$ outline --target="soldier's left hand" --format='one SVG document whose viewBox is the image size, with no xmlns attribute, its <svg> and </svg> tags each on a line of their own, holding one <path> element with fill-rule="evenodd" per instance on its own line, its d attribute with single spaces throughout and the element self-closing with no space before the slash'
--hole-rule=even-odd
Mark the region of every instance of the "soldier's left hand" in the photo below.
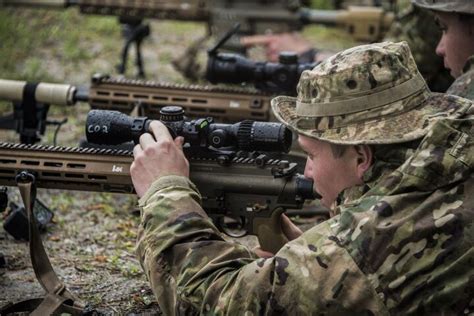
<svg viewBox="0 0 474 316">
<path fill-rule="evenodd" d="M 145 133 L 140 137 L 139 142 L 134 148 L 133 152 L 134 156 L 134 160 L 131 166 L 130 171 L 132 179 L 136 192 L 139 197 L 143 196 L 150 187 L 153 182 L 161 177 L 169 175 L 173 175 L 189 177 L 189 163 L 184 155 L 182 147 L 184 140 L 181 136 L 173 140 L 166 126 L 158 121 L 153 121 L 150 125 L 151 133 Z"/>
<path fill-rule="evenodd" d="M 260 35 L 246 36 L 241 38 L 240 41 L 243 46 L 248 48 L 259 45 L 263 45 L 265 48 L 268 61 L 274 62 L 278 62 L 279 58 L 279 54 L 284 51 L 291 51 L 300 54 L 312 48 L 311 43 L 304 38 L 298 33 L 293 32 L 291 33 L 272 34 Z"/>
</svg>

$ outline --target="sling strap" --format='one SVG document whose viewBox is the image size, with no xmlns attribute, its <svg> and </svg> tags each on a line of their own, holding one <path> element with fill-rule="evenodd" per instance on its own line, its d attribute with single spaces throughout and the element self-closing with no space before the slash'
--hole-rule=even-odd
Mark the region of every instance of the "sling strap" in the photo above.
<svg viewBox="0 0 474 316">
<path fill-rule="evenodd" d="M 27 312 L 34 316 L 47 315 L 52 315 L 66 313 L 73 315 L 84 315 L 84 304 L 77 299 L 66 287 L 59 279 L 52 267 L 49 259 L 44 248 L 34 214 L 34 204 L 36 197 L 35 177 L 30 173 L 24 171 L 17 175 L 16 179 L 25 208 L 28 216 L 29 224 L 29 240 L 30 256 L 33 268 L 37 279 L 43 288 L 47 293 L 44 299 L 32 299 L 19 302 L 15 304 L 8 304 L 0 309 L 0 315 L 5 315 L 13 313 Z"/>
</svg>

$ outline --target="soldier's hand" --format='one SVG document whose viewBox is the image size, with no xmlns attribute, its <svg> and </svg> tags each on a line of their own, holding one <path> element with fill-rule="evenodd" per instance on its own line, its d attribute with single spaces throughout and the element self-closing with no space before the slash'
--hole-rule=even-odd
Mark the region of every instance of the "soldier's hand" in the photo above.
<svg viewBox="0 0 474 316">
<path fill-rule="evenodd" d="M 184 140 L 181 136 L 173 140 L 166 126 L 158 121 L 153 121 L 150 125 L 151 133 L 145 133 L 140 137 L 139 142 L 134 148 L 133 153 L 135 157 L 130 169 L 132 180 L 134 186 L 137 194 L 140 198 L 148 190 L 153 182 L 159 178 L 168 175 L 176 175 L 189 177 L 189 163 L 184 155 L 182 147 Z"/>
<path fill-rule="evenodd" d="M 294 32 L 295 33 L 288 33 L 265 35 L 259 35 L 242 37 L 240 41 L 243 46 L 248 47 L 252 47 L 257 45 L 261 45 L 265 46 L 266 53 L 268 61 L 274 62 L 278 62 L 279 53 L 286 51 L 291 51 L 296 53 L 301 54 L 311 49 L 312 45 L 298 33 Z"/>
<path fill-rule="evenodd" d="M 303 232 L 302 231 L 302 230 L 289 219 L 289 217 L 284 214 L 282 214 L 281 219 L 281 223 L 282 231 L 289 241 L 293 240 L 301 236 Z"/>
<path fill-rule="evenodd" d="M 300 228 L 295 225 L 285 214 L 282 214 L 281 219 L 281 227 L 284 235 L 287 237 L 288 241 L 294 240 L 295 239 L 299 237 L 303 233 Z M 262 258 L 268 258 L 274 256 L 274 254 L 270 252 L 264 250 L 259 247 L 257 247 L 253 249 L 253 250 L 257 256 L 261 257 Z"/>
</svg>

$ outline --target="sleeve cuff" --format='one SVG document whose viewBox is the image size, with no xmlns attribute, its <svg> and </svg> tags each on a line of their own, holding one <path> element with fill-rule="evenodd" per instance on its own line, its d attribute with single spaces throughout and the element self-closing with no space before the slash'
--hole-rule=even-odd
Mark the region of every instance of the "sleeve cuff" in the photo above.
<svg viewBox="0 0 474 316">
<path fill-rule="evenodd" d="M 189 178 L 184 176 L 168 175 L 169 176 L 164 176 L 154 181 L 150 187 L 145 193 L 138 201 L 140 207 L 144 206 L 153 195 L 157 192 L 163 189 L 170 187 L 175 187 L 188 188 L 195 191 L 199 194 L 199 193 L 195 185 L 191 182 Z"/>
</svg>

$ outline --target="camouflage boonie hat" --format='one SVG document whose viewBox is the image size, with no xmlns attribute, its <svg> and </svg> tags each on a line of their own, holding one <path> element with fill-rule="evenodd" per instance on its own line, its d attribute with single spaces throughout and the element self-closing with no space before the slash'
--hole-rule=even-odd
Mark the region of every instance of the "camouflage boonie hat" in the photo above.
<svg viewBox="0 0 474 316">
<path fill-rule="evenodd" d="M 300 134 L 317 139 L 337 144 L 385 144 L 405 142 L 423 137 L 437 118 L 446 117 L 465 104 L 460 97 L 431 93 L 419 72 L 406 42 L 394 43 L 387 42 L 358 46 L 339 53 L 322 62 L 312 70 L 303 72 L 298 85 L 298 97 L 281 96 L 272 99 L 272 109 L 279 120 Z"/>
<path fill-rule="evenodd" d="M 447 12 L 457 13 L 474 14 L 474 0 L 412 0 L 412 3 L 417 6 L 428 9 L 436 11 L 440 11 Z"/>
</svg>

